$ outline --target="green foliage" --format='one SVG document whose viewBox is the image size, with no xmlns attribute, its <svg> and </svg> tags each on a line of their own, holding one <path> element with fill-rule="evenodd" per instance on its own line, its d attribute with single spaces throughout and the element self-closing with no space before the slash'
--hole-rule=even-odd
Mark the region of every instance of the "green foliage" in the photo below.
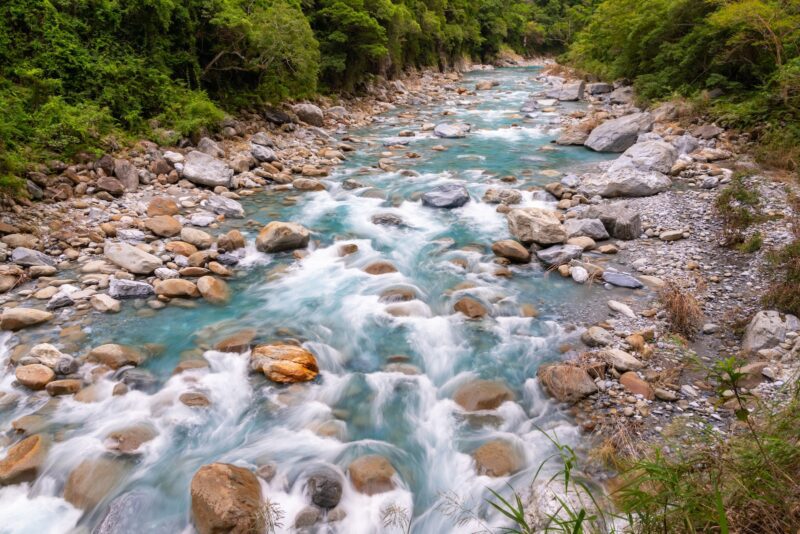
<svg viewBox="0 0 800 534">
<path fill-rule="evenodd" d="M 757 190 L 751 188 L 745 181 L 746 174 L 736 173 L 728 186 L 723 189 L 715 201 L 715 207 L 723 223 L 723 232 L 727 246 L 734 246 L 742 244 L 744 240 L 743 232 L 753 224 L 763 219 L 760 208 L 761 199 Z"/>
</svg>

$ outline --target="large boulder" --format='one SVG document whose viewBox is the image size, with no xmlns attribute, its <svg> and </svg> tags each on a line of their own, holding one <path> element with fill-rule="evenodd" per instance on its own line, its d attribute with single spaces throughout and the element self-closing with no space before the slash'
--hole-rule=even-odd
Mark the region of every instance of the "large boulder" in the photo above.
<svg viewBox="0 0 800 534">
<path fill-rule="evenodd" d="M 492 244 L 492 252 L 499 257 L 504 258 L 516 263 L 526 263 L 530 261 L 531 255 L 530 251 L 525 247 L 516 241 L 507 239 L 498 241 Z"/>
<path fill-rule="evenodd" d="M 276 221 L 272 221 L 265 226 L 259 233 L 256 239 L 256 247 L 258 251 L 270 253 L 292 250 L 305 247 L 308 245 L 310 234 L 308 230 L 300 224 Z"/>
<path fill-rule="evenodd" d="M 522 200 L 522 196 L 521 192 L 514 189 L 500 188 L 488 188 L 486 191 L 482 199 L 484 203 L 500 204 L 504 204 L 508 205 L 520 203 Z"/>
<path fill-rule="evenodd" d="M 146 298 L 155 294 L 154 287 L 145 282 L 131 280 L 119 279 L 114 278 L 109 282 L 109 295 L 115 299 L 131 299 Z"/>
<path fill-rule="evenodd" d="M 645 172 L 654 171 L 666 174 L 670 172 L 678 156 L 676 149 L 670 144 L 663 141 L 650 140 L 636 143 L 630 147 L 616 160 L 612 164 L 609 168 L 609 172 L 631 167 L 637 170 Z"/>
<path fill-rule="evenodd" d="M 126 464 L 122 461 L 113 458 L 102 457 L 83 461 L 74 469 L 70 473 L 64 488 L 64 499 L 76 507 L 85 510 L 90 510 L 96 507 L 102 500 L 106 498 L 122 479 L 126 471 Z"/>
<path fill-rule="evenodd" d="M 569 238 L 583 236 L 589 237 L 595 240 L 604 240 L 609 238 L 609 234 L 603 223 L 600 219 L 586 218 L 572 218 L 565 221 L 564 225 Z"/>
<path fill-rule="evenodd" d="M 172 216 L 168 215 L 158 215 L 145 220 L 145 227 L 155 235 L 161 237 L 172 237 L 178 235 L 181 231 L 182 226 L 179 221 Z"/>
<path fill-rule="evenodd" d="M 116 265 L 132 273 L 144 275 L 151 274 L 154 270 L 162 265 L 162 260 L 136 247 L 124 242 L 113 243 L 109 242 L 104 249 L 104 254 L 107 259 Z"/>
<path fill-rule="evenodd" d="M 225 463 L 215 463 L 202 466 L 195 474 L 191 482 L 191 501 L 192 521 L 199 534 L 246 534 L 266 531 L 264 506 L 260 484 L 255 474 L 246 469 Z"/>
<path fill-rule="evenodd" d="M 310 125 L 320 127 L 324 126 L 324 113 L 318 106 L 308 103 L 302 103 L 294 106 L 292 109 L 300 120 Z"/>
<path fill-rule="evenodd" d="M 29 365 L 21 365 L 16 368 L 15 373 L 16 378 L 19 383 L 28 388 L 34 390 L 41 390 L 45 388 L 47 384 L 55 379 L 55 372 L 50 368 L 41 364 L 31 364 Z"/>
<path fill-rule="evenodd" d="M 461 123 L 442 123 L 434 126 L 434 136 L 441 138 L 464 138 L 471 129 L 470 125 Z"/>
<path fill-rule="evenodd" d="M 251 356 L 252 368 L 262 371 L 269 380 L 279 383 L 293 383 L 311 381 L 318 375 L 319 371 L 316 359 L 313 354 L 304 348 L 293 345 L 259 345 L 253 349 Z"/>
<path fill-rule="evenodd" d="M 576 101 L 582 99 L 584 95 L 585 83 L 586 82 L 581 81 L 573 83 L 567 83 L 555 86 L 547 92 L 547 98 L 554 98 L 560 101 Z"/>
<path fill-rule="evenodd" d="M 377 455 L 369 455 L 358 458 L 349 465 L 348 470 L 350 478 L 356 490 L 367 495 L 372 495 L 389 491 L 395 488 L 395 484 L 393 478 L 396 473 L 395 469 L 385 457 Z"/>
<path fill-rule="evenodd" d="M 196 184 L 212 187 L 221 186 L 226 187 L 230 187 L 232 178 L 234 171 L 225 162 L 205 153 L 195 150 L 186 155 L 182 172 L 182 176 L 189 181 Z"/>
<path fill-rule="evenodd" d="M 617 239 L 628 240 L 637 239 L 642 233 L 642 225 L 639 213 L 623 204 L 624 203 L 617 203 L 596 205 L 592 206 L 585 210 L 579 212 L 578 217 L 586 219 L 599 219 L 611 236 Z"/>
<path fill-rule="evenodd" d="M 43 436 L 37 434 L 26 438 L 11 447 L 4 458 L 0 462 L 0 486 L 29 482 L 35 479 L 44 462 L 47 452 L 47 442 Z"/>
<path fill-rule="evenodd" d="M 593 150 L 600 152 L 623 152 L 635 143 L 640 133 L 649 132 L 653 124 L 653 118 L 650 114 L 646 113 L 635 113 L 615 119 L 609 120 L 592 130 L 584 145 Z"/>
<path fill-rule="evenodd" d="M 532 207 L 513 209 L 507 215 L 508 227 L 512 235 L 525 244 L 535 243 L 544 245 L 562 243 L 568 238 L 567 232 L 554 212 L 541 208 Z"/>
<path fill-rule="evenodd" d="M 610 198 L 615 197 L 642 197 L 651 196 L 668 190 L 672 184 L 670 178 L 665 174 L 655 171 L 641 171 L 631 166 L 622 166 L 601 174 L 589 174 L 584 177 L 578 191 L 588 197 L 599 196 Z"/>
<path fill-rule="evenodd" d="M 137 366 L 144 362 L 145 358 L 144 354 L 135 348 L 118 344 L 105 344 L 94 348 L 88 353 L 87 360 L 102 364 L 112 369 L 116 369 L 130 365 Z"/>
<path fill-rule="evenodd" d="M 170 298 L 195 298 L 201 295 L 195 283 L 188 280 L 176 278 L 162 280 L 156 280 L 154 284 L 155 293 L 160 296 L 164 296 Z"/>
<path fill-rule="evenodd" d="M 598 388 L 585 369 L 571 365 L 558 364 L 540 367 L 537 376 L 544 387 L 554 398 L 560 402 L 574 403 L 598 391 Z"/>
<path fill-rule="evenodd" d="M 566 244 L 564 245 L 556 245 L 540 250 L 536 252 L 537 257 L 548 267 L 554 267 L 564 265 L 575 259 L 580 258 L 583 252 L 583 247 L 576 245 Z"/>
<path fill-rule="evenodd" d="M 501 477 L 510 475 L 518 471 L 523 465 L 523 461 L 519 453 L 512 444 L 505 440 L 499 439 L 490 441 L 482 445 L 472 453 L 478 474 L 493 477 Z"/>
<path fill-rule="evenodd" d="M 25 247 L 17 247 L 12 251 L 11 258 L 11 262 L 21 266 L 55 266 L 57 262 L 55 259 L 41 252 Z"/>
<path fill-rule="evenodd" d="M 785 340 L 787 333 L 791 331 L 800 331 L 800 321 L 796 316 L 772 310 L 757 312 L 746 328 L 742 343 L 742 349 L 745 353 L 754 354 L 760 350 L 774 348 Z"/>
<path fill-rule="evenodd" d="M 446 184 L 436 187 L 422 195 L 422 203 L 427 206 L 431 207 L 448 209 L 460 207 L 467 203 L 470 199 L 469 193 L 463 185 L 457 184 Z"/>
<path fill-rule="evenodd" d="M 306 489 L 313 504 L 322 508 L 329 509 L 336 507 L 339 503 L 342 495 L 343 485 L 343 478 L 339 471 L 333 466 L 321 465 L 312 470 L 306 482 Z"/>
<path fill-rule="evenodd" d="M 478 319 L 484 317 L 488 312 L 482 303 L 470 297 L 462 297 L 454 304 L 454 310 L 463 314 L 471 319 Z"/>
<path fill-rule="evenodd" d="M 16 308 L 9 308 L 5 309 L 0 317 L 0 329 L 15 331 L 28 327 L 37 325 L 46 322 L 53 318 L 53 313 L 32 308 L 24 308 L 18 307 Z"/>
<path fill-rule="evenodd" d="M 218 278 L 211 276 L 203 276 L 197 280 L 197 288 L 204 299 L 214 304 L 225 304 L 230 298 L 230 291 L 226 282 Z"/>
<path fill-rule="evenodd" d="M 494 410 L 505 402 L 514 400 L 514 394 L 506 385 L 498 381 L 482 380 L 476 380 L 467 383 L 459 387 L 455 392 L 453 397 L 454 401 L 466 411 Z"/>
</svg>

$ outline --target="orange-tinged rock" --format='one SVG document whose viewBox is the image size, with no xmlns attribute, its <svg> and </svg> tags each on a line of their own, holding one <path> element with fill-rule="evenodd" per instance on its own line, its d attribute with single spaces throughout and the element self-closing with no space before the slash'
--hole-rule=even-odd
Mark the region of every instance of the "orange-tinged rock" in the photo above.
<svg viewBox="0 0 800 534">
<path fill-rule="evenodd" d="M 372 495 L 389 491 L 396 487 L 392 479 L 396 472 L 389 460 L 382 456 L 376 455 L 367 455 L 359 458 L 352 462 L 348 468 L 349 476 L 356 490 L 367 495 Z"/>
<path fill-rule="evenodd" d="M 317 376 L 319 371 L 316 359 L 307 349 L 292 345 L 259 345 L 253 349 L 251 357 L 255 362 L 255 367 L 262 370 L 266 377 L 275 383 L 291 383 L 311 381 Z"/>
<path fill-rule="evenodd" d="M 637 373 L 630 371 L 621 375 L 619 381 L 627 390 L 634 394 L 640 394 L 646 399 L 651 400 L 655 399 L 655 393 L 651 385 L 639 377 Z"/>
<path fill-rule="evenodd" d="M 46 457 L 48 442 L 40 435 L 36 434 L 26 438 L 11 447 L 3 460 L 0 460 L 0 486 L 33 481 L 36 477 Z"/>
</svg>

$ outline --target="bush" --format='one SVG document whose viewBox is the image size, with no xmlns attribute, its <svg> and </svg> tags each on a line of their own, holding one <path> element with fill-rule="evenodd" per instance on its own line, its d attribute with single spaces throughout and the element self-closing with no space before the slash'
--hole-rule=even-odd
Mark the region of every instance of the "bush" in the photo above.
<svg viewBox="0 0 800 534">
<path fill-rule="evenodd" d="M 753 224 L 761 220 L 762 216 L 760 211 L 761 199 L 758 191 L 752 188 L 744 181 L 749 175 L 748 173 L 736 172 L 729 185 L 722 190 L 715 201 L 715 208 L 723 223 L 723 233 L 726 246 L 740 245 L 744 240 L 743 232 Z"/>
</svg>

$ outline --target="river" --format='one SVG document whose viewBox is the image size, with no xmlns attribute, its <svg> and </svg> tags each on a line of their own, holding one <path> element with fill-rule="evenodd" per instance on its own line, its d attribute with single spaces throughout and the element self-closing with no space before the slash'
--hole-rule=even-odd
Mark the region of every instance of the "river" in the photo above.
<svg viewBox="0 0 800 534">
<path fill-rule="evenodd" d="M 244 201 L 248 219 L 295 221 L 313 231 L 308 255 L 300 260 L 287 253 L 269 255 L 257 252 L 252 244 L 258 229 L 242 220 L 225 223 L 242 229 L 248 241 L 247 257 L 239 266 L 243 273 L 230 283 L 235 297 L 224 308 L 202 303 L 192 308 L 170 306 L 158 312 L 128 305 L 122 313 L 96 318 L 84 328 L 86 348 L 109 342 L 160 347 L 159 355 L 146 361 L 140 386 L 121 396 L 111 396 L 112 380 L 101 381 L 98 402 L 82 403 L 66 397 L 57 403 L 39 395 L 0 412 L 1 427 L 37 410 L 53 440 L 44 470 L 35 483 L 0 488 L 0 533 L 126 532 L 157 533 L 191 532 L 189 487 L 193 475 L 204 463 L 227 462 L 251 468 L 274 464 L 274 478 L 262 481 L 264 492 L 283 513 L 281 532 L 291 532 L 296 514 L 308 504 L 304 485 L 309 470 L 323 462 L 337 466 L 344 475 L 351 461 L 366 454 L 384 455 L 396 470 L 395 489 L 367 497 L 345 480 L 338 521 L 318 524 L 316 532 L 367 533 L 385 531 L 382 517 L 390 507 L 407 511 L 414 534 L 466 531 L 440 509 L 446 495 L 455 496 L 494 526 L 504 525 L 485 503 L 489 488 L 508 493 L 508 487 L 526 490 L 539 464 L 555 451 L 542 428 L 569 444 L 579 444 L 581 434 L 564 413 L 542 393 L 534 375 L 540 363 L 561 358 L 559 348 L 576 337 L 565 328 L 564 306 L 581 300 L 593 289 L 545 272 L 538 263 L 498 266 L 490 244 L 510 236 L 504 214 L 480 200 L 489 187 L 512 187 L 523 192 L 522 206 L 553 205 L 532 190 L 578 168 L 606 158 L 583 148 L 555 146 L 560 116 L 586 104 L 563 103 L 554 111 L 535 111 L 528 116 L 520 110 L 542 86 L 535 81 L 535 67 L 472 72 L 460 82 L 467 88 L 486 78 L 500 83 L 493 90 L 464 95 L 462 100 L 386 113 L 365 128 L 347 133 L 357 150 L 325 180 L 326 191 L 300 193 L 293 191 L 257 194 Z M 154 427 L 158 435 L 129 458 L 100 504 L 83 514 L 60 497 L 69 472 L 82 460 L 105 455 L 109 432 L 141 423 Z M 218 339 L 247 328 L 255 330 L 257 342 L 297 340 L 316 355 L 321 372 L 316 382 L 281 387 L 248 372 L 248 356 L 210 350 Z M 500 380 L 514 396 L 496 409 L 467 414 L 452 398 L 458 388 L 476 379 Z M 512 476 L 492 477 L 477 474 L 471 452 L 493 439 L 510 443 L 520 463 Z M 452 210 L 424 207 L 417 195 L 447 183 L 461 183 L 469 190 L 471 202 Z M 420 128 L 423 123 L 470 122 L 472 130 L 464 139 L 439 139 Z M 463 296 L 473 297 L 486 307 L 490 315 L 475 321 L 453 311 L 454 303 Z M 202 392 L 211 402 L 206 409 L 189 408 L 175 399 L 189 390 Z M 171 374 L 179 360 L 204 357 L 211 368 L 175 375 Z M 393 263 L 397 272 L 372 277 L 362 269 L 378 259 Z M 390 302 L 384 292 L 400 289 L 416 294 L 414 301 Z M 376 214 L 391 214 L 401 219 L 401 225 L 373 224 Z M 396 170 L 379 171 L 375 166 L 380 158 L 389 158 Z M 0 379 L 0 390 L 12 390 L 13 371 Z M 357 253 L 340 256 L 342 244 L 357 244 Z M 418 133 L 412 137 L 396 137 L 405 129 Z M 388 149 L 399 139 L 408 146 Z M 118 516 L 106 518 L 111 506 Z"/>
</svg>

